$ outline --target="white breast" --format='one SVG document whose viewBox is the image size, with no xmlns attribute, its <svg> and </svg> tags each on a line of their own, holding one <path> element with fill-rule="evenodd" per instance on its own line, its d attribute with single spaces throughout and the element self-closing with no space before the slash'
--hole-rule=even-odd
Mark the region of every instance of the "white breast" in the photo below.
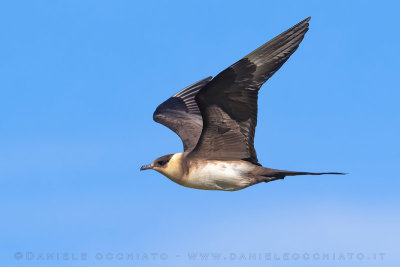
<svg viewBox="0 0 400 267">
<path fill-rule="evenodd" d="M 213 161 L 209 161 L 204 164 L 199 164 L 190 169 L 189 173 L 184 177 L 184 186 L 200 189 L 215 190 L 221 190 L 232 191 L 242 189 L 250 185 L 251 184 L 251 180 L 248 176 L 250 169 L 248 165 L 242 162 L 233 162 Z"/>
</svg>

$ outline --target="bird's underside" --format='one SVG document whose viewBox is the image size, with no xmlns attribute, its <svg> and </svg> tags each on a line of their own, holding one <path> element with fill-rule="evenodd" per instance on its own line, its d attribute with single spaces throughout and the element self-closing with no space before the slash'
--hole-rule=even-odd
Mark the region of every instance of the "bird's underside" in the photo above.
<svg viewBox="0 0 400 267">
<path fill-rule="evenodd" d="M 166 166 L 163 168 L 155 167 L 155 169 L 173 181 L 181 185 L 186 187 L 207 190 L 212 190 L 235 191 L 263 182 L 269 182 L 285 178 L 286 176 L 305 175 L 338 174 L 341 173 L 323 173 L 299 172 L 271 169 L 242 160 L 204 160 L 188 159 L 186 153 L 177 153 L 172 155 Z"/>
<path fill-rule="evenodd" d="M 259 164 L 254 145 L 254 138 L 257 121 L 257 106 L 258 92 L 261 87 L 289 58 L 297 49 L 308 29 L 310 18 L 307 18 L 255 50 L 214 77 L 208 77 L 184 89 L 173 96 L 159 106 L 154 113 L 153 119 L 171 129 L 181 138 L 184 148 L 184 152 L 164 156 L 157 159 L 148 165 L 142 166 L 141 170 L 153 169 L 161 173 L 180 185 L 198 189 L 235 191 L 262 182 L 267 182 L 283 178 L 287 176 L 304 175 L 343 174 L 334 172 L 322 173 L 288 171 L 265 168 Z"/>
</svg>

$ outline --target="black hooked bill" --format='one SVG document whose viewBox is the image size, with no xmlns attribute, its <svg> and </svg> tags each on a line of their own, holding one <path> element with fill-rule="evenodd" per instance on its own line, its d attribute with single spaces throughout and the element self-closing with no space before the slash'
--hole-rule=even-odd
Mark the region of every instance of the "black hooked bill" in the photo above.
<svg viewBox="0 0 400 267">
<path fill-rule="evenodd" d="M 140 171 L 151 169 L 153 168 L 152 164 L 147 164 L 149 165 L 145 165 L 141 166 Z"/>
</svg>

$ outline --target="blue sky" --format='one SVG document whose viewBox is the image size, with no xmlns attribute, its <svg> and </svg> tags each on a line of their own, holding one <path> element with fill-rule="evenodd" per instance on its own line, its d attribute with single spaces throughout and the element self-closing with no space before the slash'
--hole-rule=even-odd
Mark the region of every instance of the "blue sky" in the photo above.
<svg viewBox="0 0 400 267">
<path fill-rule="evenodd" d="M 324 266 L 399 266 L 400 182 L 398 171 L 400 156 L 399 90 L 398 81 L 400 55 L 398 49 L 400 45 L 398 13 L 400 6 L 396 1 L 144 1 L 42 1 L 3 1 L 0 5 L 0 212 L 0 258 L 3 266 Z M 152 121 L 152 113 L 158 104 L 187 85 L 210 75 L 214 76 L 234 62 L 307 16 L 312 16 L 309 31 L 299 49 L 261 90 L 259 100 L 259 116 L 255 142 L 260 162 L 267 167 L 303 171 L 344 171 L 348 176 L 295 177 L 234 192 L 201 191 L 182 187 L 155 172 L 139 172 L 139 167 L 162 155 L 182 151 L 180 139 L 166 128 Z M 189 253 L 221 253 L 221 260 L 189 258 Z M 241 257 L 254 253 L 273 253 L 273 260 L 253 260 Z M 59 260 L 40 259 L 40 254 L 64 255 L 68 258 Z M 329 253 L 329 260 L 304 259 L 304 256 Z M 362 253 L 364 260 L 350 259 L 348 253 Z M 384 253 L 383 260 L 372 260 L 375 253 Z M 139 255 L 140 260 L 128 260 L 128 253 Z M 346 254 L 346 259 L 334 260 L 332 255 Z M 290 260 L 283 260 L 283 253 L 289 253 Z M 296 252 L 302 258 L 295 261 Z"/>
</svg>

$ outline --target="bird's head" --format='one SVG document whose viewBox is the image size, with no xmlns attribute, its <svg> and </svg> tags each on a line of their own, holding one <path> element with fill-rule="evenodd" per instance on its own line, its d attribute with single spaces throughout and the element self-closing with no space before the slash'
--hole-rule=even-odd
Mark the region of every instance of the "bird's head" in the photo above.
<svg viewBox="0 0 400 267">
<path fill-rule="evenodd" d="M 152 169 L 172 179 L 181 176 L 181 168 L 180 164 L 181 156 L 182 153 L 178 153 L 176 154 L 171 154 L 160 157 L 155 160 L 150 164 L 146 165 L 143 165 L 140 169 L 141 171 L 144 170 Z"/>
<path fill-rule="evenodd" d="M 158 158 L 152 162 L 153 163 L 147 165 L 143 165 L 140 169 L 141 171 L 151 169 L 158 171 L 163 169 L 167 169 L 168 168 L 168 164 L 173 155 L 174 154 L 170 154 Z"/>
</svg>

